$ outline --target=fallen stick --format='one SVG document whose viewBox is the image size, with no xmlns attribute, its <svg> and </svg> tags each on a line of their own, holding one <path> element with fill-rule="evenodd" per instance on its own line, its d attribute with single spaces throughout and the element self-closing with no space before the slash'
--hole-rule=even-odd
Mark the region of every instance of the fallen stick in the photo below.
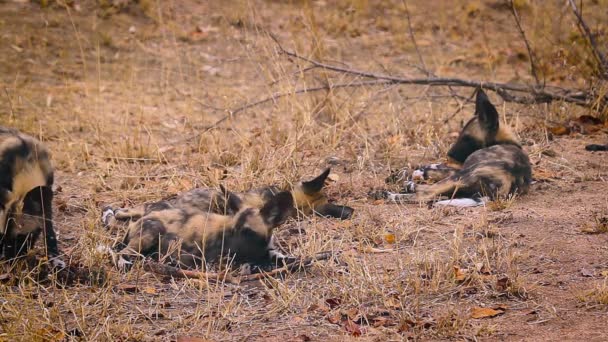
<svg viewBox="0 0 608 342">
<path fill-rule="evenodd" d="M 279 275 L 285 273 L 301 270 L 312 265 L 315 261 L 327 260 L 335 254 L 331 252 L 321 252 L 312 257 L 298 258 L 292 262 L 288 263 L 283 266 L 267 272 L 262 272 L 248 275 L 238 276 L 233 276 L 228 273 L 213 273 L 198 271 L 186 270 L 149 260 L 145 262 L 143 266 L 144 270 L 158 274 L 178 278 L 196 279 L 205 280 L 209 280 L 217 282 L 226 282 L 232 284 L 238 284 L 242 282 L 262 279 L 268 277 Z"/>
<path fill-rule="evenodd" d="M 166 276 L 177 278 L 185 278 L 192 279 L 209 280 L 217 282 L 227 282 L 233 284 L 238 284 L 238 280 L 234 277 L 227 273 L 211 273 L 198 271 L 186 270 L 160 263 L 147 260 L 143 266 L 144 270 Z"/>
</svg>

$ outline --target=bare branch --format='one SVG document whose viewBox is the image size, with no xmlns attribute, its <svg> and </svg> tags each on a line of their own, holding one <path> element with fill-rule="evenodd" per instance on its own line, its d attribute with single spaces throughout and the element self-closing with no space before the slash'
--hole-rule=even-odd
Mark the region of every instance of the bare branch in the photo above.
<svg viewBox="0 0 608 342">
<path fill-rule="evenodd" d="M 240 276 L 233 276 L 226 272 L 220 273 L 212 273 L 190 270 L 183 270 L 179 268 L 149 260 L 145 261 L 143 265 L 144 270 L 166 276 L 177 278 L 186 278 L 217 282 L 225 282 L 233 284 L 238 284 L 242 282 L 262 279 L 271 276 L 279 275 L 285 273 L 298 271 L 310 266 L 317 261 L 328 260 L 336 254 L 329 252 L 321 252 L 311 257 L 301 258 L 297 258 L 281 267 L 271 270 L 272 271 Z"/>
<path fill-rule="evenodd" d="M 530 61 L 531 74 L 532 74 L 536 82 L 536 84 L 540 86 L 540 80 L 538 74 L 538 70 L 536 62 L 536 57 L 532 50 L 531 46 L 528 40 L 524 30 L 521 24 L 521 21 L 517 11 L 513 0 L 510 0 L 510 5 L 512 13 L 517 25 L 520 34 L 525 43 L 528 54 Z M 543 83 L 544 85 L 544 80 Z"/>
<path fill-rule="evenodd" d="M 584 20 L 581 13 L 576 5 L 575 0 L 568 0 L 574 14 L 577 18 L 577 23 L 580 31 L 587 39 L 589 43 L 594 56 L 598 63 L 599 70 L 601 77 L 605 79 L 608 78 L 608 63 L 606 58 L 598 48 L 597 43 L 590 29 Z"/>
<path fill-rule="evenodd" d="M 389 81 L 396 84 L 404 84 L 438 86 L 472 87 L 476 88 L 480 87 L 494 91 L 506 101 L 526 104 L 537 103 L 546 103 L 554 101 L 562 101 L 579 105 L 586 107 L 590 107 L 594 98 L 592 94 L 575 90 L 566 89 L 555 86 L 547 86 L 540 89 L 535 89 L 529 86 L 515 83 L 486 82 L 456 78 L 429 77 L 425 78 L 407 78 L 375 73 L 367 71 L 341 67 L 317 61 L 285 49 L 279 44 L 282 53 L 288 56 L 302 60 L 324 69 L 340 73 L 352 75 L 379 80 Z M 508 91 L 518 92 L 527 94 L 532 96 L 530 98 L 526 98 L 509 94 Z M 601 107 L 605 107 L 608 103 L 608 97 L 603 96 Z"/>
</svg>

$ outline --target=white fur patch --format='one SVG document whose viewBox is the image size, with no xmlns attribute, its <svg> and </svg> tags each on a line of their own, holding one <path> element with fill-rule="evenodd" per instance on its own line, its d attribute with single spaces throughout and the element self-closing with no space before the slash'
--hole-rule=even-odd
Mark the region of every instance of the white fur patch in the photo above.
<svg viewBox="0 0 608 342">
<path fill-rule="evenodd" d="M 432 205 L 435 207 L 445 207 L 449 206 L 456 207 L 475 207 L 484 205 L 485 203 L 484 199 L 480 199 L 462 198 L 458 198 L 456 199 L 444 200 L 436 202 Z"/>
<path fill-rule="evenodd" d="M 112 208 L 108 208 L 104 210 L 102 214 L 102 218 L 101 218 L 104 225 L 107 226 L 109 225 L 111 217 L 114 217 L 115 215 L 115 214 Z"/>
<path fill-rule="evenodd" d="M 269 251 L 269 255 L 277 259 L 285 259 L 288 257 L 277 250 L 276 249 L 272 249 L 270 250 Z"/>
<path fill-rule="evenodd" d="M 132 262 L 129 261 L 125 259 L 121 256 L 121 258 L 120 256 L 117 263 L 116 263 L 118 268 L 122 270 L 124 270 L 129 267 L 128 266 L 132 265 Z"/>
<path fill-rule="evenodd" d="M 66 263 L 59 257 L 54 257 L 49 260 L 49 261 L 54 269 L 63 269 L 66 267 Z"/>
<path fill-rule="evenodd" d="M 243 276 L 252 274 L 252 267 L 250 264 L 246 263 L 244 264 L 242 264 L 239 268 L 239 275 Z"/>
<path fill-rule="evenodd" d="M 417 169 L 412 172 L 412 180 L 423 180 L 424 178 L 424 171 L 422 170 Z"/>
<path fill-rule="evenodd" d="M 404 184 L 404 191 L 407 193 L 414 193 L 416 192 L 416 188 L 417 184 L 416 183 L 412 181 L 409 181 Z"/>
</svg>

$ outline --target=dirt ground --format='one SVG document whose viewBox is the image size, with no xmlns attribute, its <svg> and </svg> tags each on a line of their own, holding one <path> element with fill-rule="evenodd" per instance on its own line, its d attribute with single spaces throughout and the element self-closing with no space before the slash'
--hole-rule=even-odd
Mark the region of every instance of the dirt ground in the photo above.
<svg viewBox="0 0 608 342">
<path fill-rule="evenodd" d="M 608 143 L 608 126 L 558 135 L 559 128 L 584 114 L 598 114 L 567 103 L 519 105 L 490 94 L 505 122 L 515 128 L 533 163 L 535 182 L 528 194 L 479 208 L 462 209 L 390 204 L 368 198 L 371 190 L 397 187 L 383 180 L 397 168 L 442 160 L 463 122 L 473 114 L 473 104 L 466 101 L 474 89 L 399 85 L 351 86 L 366 79 L 310 67 L 306 62 L 282 55 L 270 32 L 285 48 L 332 65 L 406 77 L 426 77 L 425 70 L 444 77 L 533 84 L 527 50 L 508 7 L 499 1 L 216 1 L 141 1 L 47 1 L 0 1 L 0 123 L 40 137 L 51 149 L 56 170 L 55 220 L 61 248 L 72 267 L 86 270 L 86 279 L 65 285 L 54 275 L 41 280 L 36 269 L 0 264 L 0 340 L 143 340 L 213 341 L 218 340 L 286 341 L 351 340 L 608 340 L 608 153 L 584 151 L 586 143 Z M 335 260 L 321 261 L 302 272 L 235 285 L 190 279 L 172 279 L 145 271 L 137 264 L 129 273 L 118 272 L 96 246 L 114 244 L 123 232 L 106 230 L 99 221 L 102 205 L 126 206 L 166 197 L 196 187 L 224 186 L 236 192 L 271 183 L 285 186 L 313 176 L 330 165 L 335 176 L 328 190 L 331 199 L 356 209 L 353 220 L 341 221 L 313 217 L 285 223 L 276 232 L 283 250 L 293 255 L 308 256 L 324 251 L 336 252 Z M 514 1 L 546 84 L 585 89 L 593 80 L 588 57 L 567 5 Z M 608 2 L 584 1 L 586 18 L 604 46 Z M 295 94 L 318 86 L 349 85 L 336 89 Z M 284 94 L 277 99 L 254 104 L 274 94 Z M 408 12 L 414 39 L 409 33 Z"/>
</svg>

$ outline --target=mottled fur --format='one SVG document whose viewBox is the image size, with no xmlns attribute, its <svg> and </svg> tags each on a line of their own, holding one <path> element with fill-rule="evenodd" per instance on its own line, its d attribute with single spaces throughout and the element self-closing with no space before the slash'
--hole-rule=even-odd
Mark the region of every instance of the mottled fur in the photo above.
<svg viewBox="0 0 608 342">
<path fill-rule="evenodd" d="M 464 126 L 457 140 L 448 152 L 448 157 L 458 166 L 452 167 L 435 165 L 426 169 L 418 170 L 418 174 L 426 181 L 438 181 L 431 185 L 419 185 L 411 188 L 415 188 L 415 196 L 411 194 L 389 194 L 390 199 L 397 201 L 409 200 L 422 201 L 427 201 L 442 197 L 478 199 L 485 196 L 493 199 L 526 192 L 532 179 L 529 159 L 509 127 L 500 124 L 497 110 L 491 103 L 485 93 L 481 89 L 477 92 L 475 116 Z"/>
<path fill-rule="evenodd" d="M 54 179 L 53 172 L 48 151 L 41 142 L 32 137 L 14 130 L 0 126 L 0 253 L 8 260 L 25 254 L 35 243 L 41 234 L 45 235 L 46 252 L 56 266 L 64 266 L 63 262 L 58 258 L 59 252 L 52 220 L 52 187 Z"/>
<path fill-rule="evenodd" d="M 165 258 L 164 261 L 184 267 L 200 267 L 206 262 L 216 262 L 228 256 L 235 265 L 246 264 L 263 265 L 283 256 L 274 250 L 272 242 L 272 230 L 286 219 L 287 209 L 294 205 L 290 192 L 282 192 L 274 196 L 260 209 L 245 206 L 238 197 L 227 194 L 229 210 L 234 210 L 235 214 L 231 216 L 205 212 L 181 207 L 169 207 L 147 213 L 137 220 L 130 223 L 124 239 L 117 247 L 120 265 L 128 264 L 131 255 L 155 255 Z"/>
<path fill-rule="evenodd" d="M 144 204 L 131 208 L 114 210 L 114 216 L 108 216 L 103 220 L 107 223 L 114 218 L 121 220 L 133 220 L 155 211 L 171 208 L 181 208 L 190 211 L 198 211 L 204 213 L 213 213 L 233 216 L 236 212 L 227 206 L 228 200 L 227 192 L 223 188 L 218 190 L 203 188 L 196 188 L 169 200 Z M 348 207 L 329 203 L 327 197 L 322 191 L 326 180 L 331 170 L 327 169 L 313 180 L 298 183 L 291 190 L 294 205 L 287 209 L 287 216 L 295 219 L 299 215 L 308 216 L 312 214 L 343 219 L 349 219 L 355 209 Z M 276 186 L 268 186 L 241 193 L 230 193 L 231 195 L 239 197 L 244 207 L 261 208 L 271 199 L 282 190 Z"/>
</svg>

